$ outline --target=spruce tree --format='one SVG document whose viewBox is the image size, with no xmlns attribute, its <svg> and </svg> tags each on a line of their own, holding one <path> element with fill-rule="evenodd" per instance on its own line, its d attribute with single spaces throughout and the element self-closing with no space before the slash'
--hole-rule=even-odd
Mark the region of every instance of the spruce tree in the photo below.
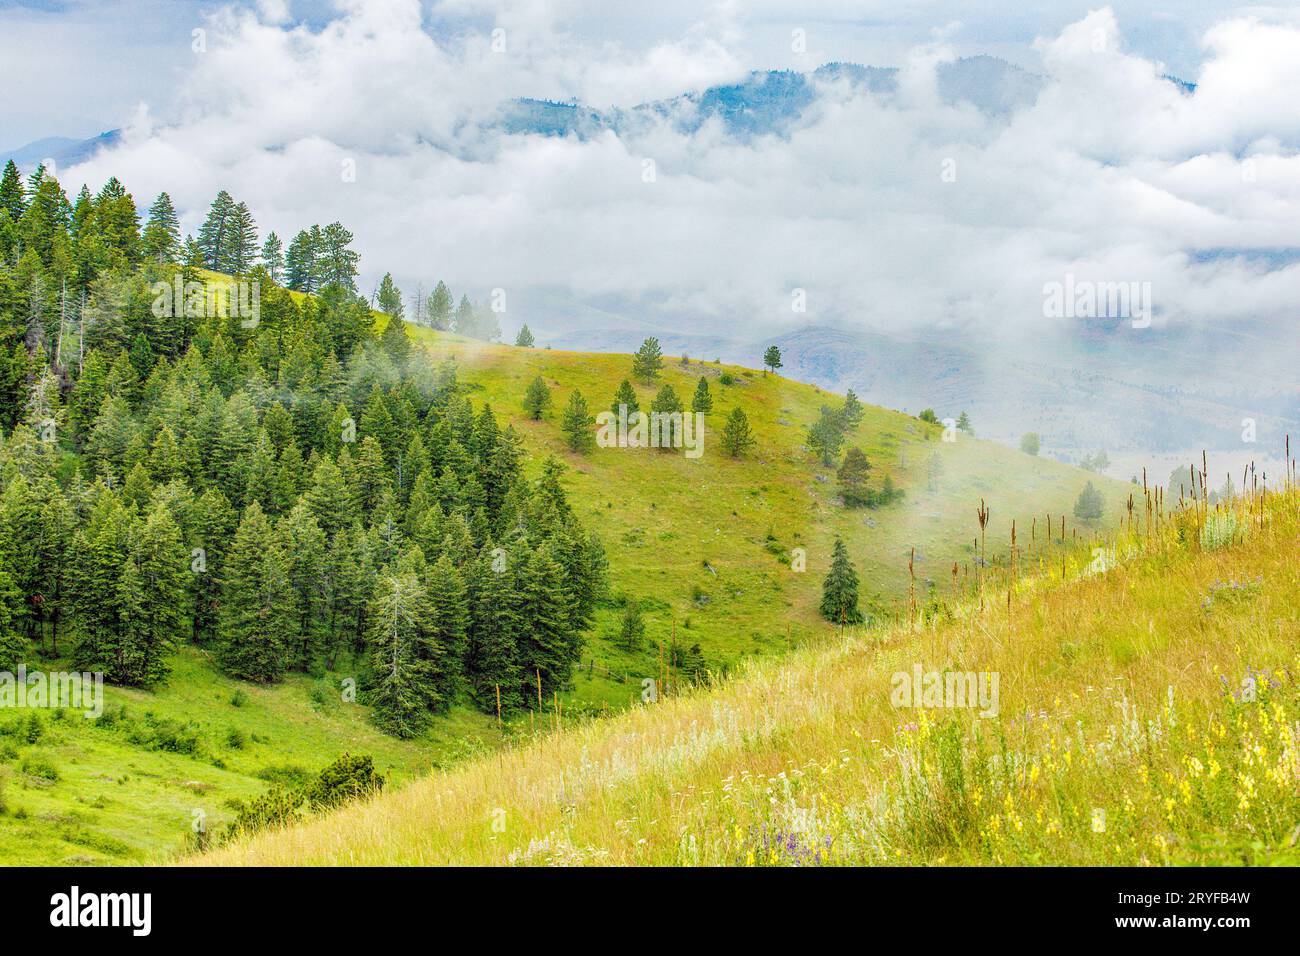
<svg viewBox="0 0 1300 956">
<path fill-rule="evenodd" d="M 831 566 L 823 583 L 823 595 L 819 611 L 825 619 L 835 624 L 860 624 L 864 619 L 858 605 L 858 577 L 841 539 L 837 538 L 833 550 Z"/>
<path fill-rule="evenodd" d="M 535 344 L 535 339 L 531 331 L 525 322 L 521 327 L 515 341 L 515 345 L 518 347 L 532 348 Z"/>
<path fill-rule="evenodd" d="M 161 681 L 168 673 L 167 657 L 172 650 L 185 618 L 189 555 L 184 547 L 179 529 L 168 510 L 160 505 L 151 512 L 136 535 L 128 568 L 134 569 L 135 575 L 126 574 L 119 582 L 124 594 L 137 585 L 140 589 L 138 600 L 134 602 L 132 646 L 129 657 L 133 664 L 127 672 L 117 675 L 116 682 L 148 686 Z"/>
<path fill-rule="evenodd" d="M 520 701 L 519 691 L 521 674 L 516 646 L 519 626 L 514 603 L 514 573 L 507 560 L 503 568 L 488 546 L 474 563 L 470 595 L 472 625 L 470 634 L 467 670 L 473 699 L 481 711 L 491 714 L 496 712 L 497 691 L 499 687 L 502 712 L 507 714 L 518 708 Z"/>
<path fill-rule="evenodd" d="M 313 236 L 307 230 L 301 230 L 291 241 L 285 257 L 285 279 L 287 287 L 292 290 L 307 293 L 316 292 L 319 269 L 317 262 L 319 251 Z"/>
</svg>

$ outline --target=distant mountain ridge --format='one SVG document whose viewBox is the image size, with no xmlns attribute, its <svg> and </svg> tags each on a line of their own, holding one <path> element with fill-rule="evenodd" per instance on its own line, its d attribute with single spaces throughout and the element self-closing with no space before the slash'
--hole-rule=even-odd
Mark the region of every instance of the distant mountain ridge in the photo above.
<svg viewBox="0 0 1300 956">
<path fill-rule="evenodd" d="M 523 97 L 504 103 L 484 123 L 512 135 L 574 136 L 585 140 L 608 130 L 620 135 L 633 134 L 666 120 L 684 133 L 694 132 L 712 120 L 720 121 L 728 134 L 743 140 L 762 135 L 787 136 L 817 99 L 820 91 L 838 84 L 887 98 L 898 95 L 900 69 L 831 61 L 809 73 L 787 70 L 754 70 L 743 82 L 716 86 L 626 108 L 600 110 L 586 105 Z M 1046 79 L 997 57 L 978 55 L 939 64 L 936 71 L 939 95 L 946 104 L 968 103 L 989 116 L 1005 116 L 1034 102 Z M 87 140 L 57 136 L 40 139 L 0 154 L 0 162 L 10 159 L 25 170 L 52 160 L 59 169 L 78 164 L 121 141 L 122 131 L 114 128 Z M 1169 80 L 1189 93 L 1195 86 L 1170 76 Z"/>
</svg>

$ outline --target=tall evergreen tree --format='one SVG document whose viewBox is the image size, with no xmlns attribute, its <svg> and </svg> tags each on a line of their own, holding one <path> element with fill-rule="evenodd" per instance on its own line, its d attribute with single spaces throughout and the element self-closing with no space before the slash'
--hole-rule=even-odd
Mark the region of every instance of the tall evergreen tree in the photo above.
<svg viewBox="0 0 1300 956">
<path fill-rule="evenodd" d="M 209 269 L 221 271 L 227 262 L 233 234 L 236 227 L 236 204 L 228 192 L 221 190 L 211 205 L 210 210 L 199 231 L 197 242 L 198 248 L 202 254 L 205 266 Z"/>
<path fill-rule="evenodd" d="M 377 724 L 388 733 L 403 738 L 416 737 L 428 723 L 429 713 L 438 698 L 427 646 L 432 639 L 435 621 L 426 590 L 413 572 L 380 577 L 370 614 L 369 661 L 374 676 L 369 695 Z"/>
<path fill-rule="evenodd" d="M 515 345 L 518 347 L 532 348 L 535 344 L 535 339 L 526 322 L 521 327 L 515 341 Z"/>
<path fill-rule="evenodd" d="M 163 263 L 175 261 L 181 250 L 179 219 L 168 193 L 162 192 L 152 204 L 142 238 L 143 254 L 152 261 Z"/>
<path fill-rule="evenodd" d="M 450 291 L 444 282 L 440 280 L 429 297 L 427 305 L 430 326 L 436 330 L 445 331 L 451 328 L 454 301 Z"/>
<path fill-rule="evenodd" d="M 663 366 L 662 354 L 658 339 L 654 337 L 648 337 L 643 343 L 633 357 L 632 376 L 644 382 L 651 382 L 659 376 Z"/>
<path fill-rule="evenodd" d="M 590 426 L 593 420 L 585 400 L 579 390 L 574 390 L 571 394 L 563 415 L 561 427 L 571 451 L 585 453 L 591 451 L 595 446 L 595 435 Z"/>
<path fill-rule="evenodd" d="M 634 421 L 639 411 L 639 404 L 635 390 L 628 379 L 624 379 L 620 384 L 615 394 L 611 410 L 617 419 L 620 414 L 620 406 L 626 406 L 626 414 L 629 421 Z"/>
<path fill-rule="evenodd" d="M 743 411 L 738 405 L 729 415 L 724 427 L 720 441 L 724 450 L 733 458 L 739 458 L 756 445 L 756 440 Z"/>
<path fill-rule="evenodd" d="M 255 501 L 245 511 L 225 562 L 217 657 L 222 669 L 232 676 L 247 680 L 266 683 L 280 681 L 286 669 L 288 653 L 286 638 L 295 631 L 295 599 L 288 577 L 288 564 L 279 536 Z"/>
<path fill-rule="evenodd" d="M 819 611 L 825 619 L 835 624 L 855 625 L 864 622 L 858 603 L 858 577 L 842 541 L 837 537 L 833 550 L 831 566 L 823 583 L 823 595 Z"/>
<path fill-rule="evenodd" d="M 697 386 L 692 401 L 692 411 L 707 413 L 712 411 L 713 403 L 706 377 L 701 376 L 698 381 Z"/>
<path fill-rule="evenodd" d="M 526 391 L 523 402 L 523 407 L 533 421 L 539 421 L 544 417 L 546 410 L 551 406 L 551 399 L 550 392 L 542 378 L 539 374 L 530 383 Z"/>
<path fill-rule="evenodd" d="M 284 280 L 285 266 L 285 259 L 283 243 L 275 232 L 270 231 L 263 244 L 261 252 L 261 261 L 272 281 L 278 284 Z"/>
</svg>

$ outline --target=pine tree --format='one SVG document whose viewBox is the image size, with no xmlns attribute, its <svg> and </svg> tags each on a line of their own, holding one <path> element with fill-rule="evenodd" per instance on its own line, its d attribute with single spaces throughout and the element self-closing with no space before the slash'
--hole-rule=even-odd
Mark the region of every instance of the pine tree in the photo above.
<svg viewBox="0 0 1300 956">
<path fill-rule="evenodd" d="M 378 310 L 390 316 L 404 317 L 404 308 L 401 293 L 394 282 L 391 273 L 385 273 L 380 283 L 377 295 Z"/>
<path fill-rule="evenodd" d="M 514 344 L 518 347 L 532 348 L 535 344 L 534 337 L 526 322 L 521 327 Z"/>
<path fill-rule="evenodd" d="M 782 357 L 780 348 L 775 345 L 771 345 L 765 351 L 763 361 L 765 367 L 773 372 L 782 367 Z"/>
<path fill-rule="evenodd" d="M 843 444 L 844 436 L 843 430 L 844 424 L 842 417 L 826 406 L 822 406 L 818 420 L 809 430 L 807 438 L 808 446 L 819 455 L 824 465 L 833 465 Z"/>
<path fill-rule="evenodd" d="M 268 683 L 280 680 L 287 666 L 286 638 L 295 631 L 295 605 L 293 592 L 288 580 L 288 564 L 278 536 L 256 502 L 248 506 L 236 532 L 225 564 L 220 616 L 218 661 L 227 674 L 246 680 Z"/>
<path fill-rule="evenodd" d="M 960 415 L 957 421 L 957 426 L 958 430 L 968 434 L 973 434 L 973 428 L 967 412 L 963 410 Z"/>
<path fill-rule="evenodd" d="M 464 676 L 467 655 L 470 618 L 468 591 L 460 572 L 452 562 L 450 556 L 444 553 L 427 569 L 426 580 L 429 602 L 434 614 L 433 640 L 442 654 L 440 669 L 441 700 L 435 704 L 436 708 L 445 708 Z"/>
<path fill-rule="evenodd" d="M 427 306 L 430 326 L 436 330 L 445 331 L 451 329 L 452 315 L 454 303 L 452 295 L 445 283 L 440 280 L 430 295 Z"/>
<path fill-rule="evenodd" d="M 168 673 L 167 656 L 175 646 L 175 639 L 185 618 L 188 566 L 188 553 L 183 546 L 180 531 L 168 510 L 160 505 L 152 511 L 135 537 L 131 558 L 126 567 L 136 574 L 125 573 L 119 584 L 124 594 L 131 594 L 132 588 L 139 586 L 139 596 L 130 601 L 132 619 L 132 647 L 129 657 L 134 663 L 127 673 L 118 674 L 115 679 L 118 683 L 148 685 L 161 681 Z"/>
<path fill-rule="evenodd" d="M 724 450 L 733 458 L 738 458 L 757 445 L 757 442 L 742 409 L 737 406 L 730 414 L 725 424 L 720 441 Z"/>
<path fill-rule="evenodd" d="M 658 339 L 654 337 L 650 337 L 645 340 L 633 357 L 632 376 L 644 382 L 651 382 L 658 377 L 663 366 L 662 354 Z"/>
<path fill-rule="evenodd" d="M 639 601 L 634 598 L 628 598 L 621 619 L 617 642 L 620 647 L 630 651 L 637 651 L 641 649 L 645 639 L 645 626 Z"/>
<path fill-rule="evenodd" d="M 311 294 L 317 290 L 319 268 L 317 262 L 319 251 L 313 235 L 305 230 L 301 230 L 291 241 L 285 259 L 285 278 L 288 289 Z"/>
<path fill-rule="evenodd" d="M 354 235 L 338 222 L 334 222 L 320 230 L 317 255 L 322 284 L 336 284 L 349 291 L 354 292 L 359 256 L 350 246 Z"/>
<path fill-rule="evenodd" d="M 454 313 L 452 329 L 459 334 L 477 338 L 476 312 L 466 295 L 463 295 Z"/>
<path fill-rule="evenodd" d="M 3 556 L 3 542 L 0 542 L 0 671 L 12 673 L 27 659 L 29 651 L 29 643 L 22 631 L 19 623 L 23 601 L 22 595 L 6 566 Z"/>
<path fill-rule="evenodd" d="M 307 670 L 322 650 L 326 624 L 327 548 L 325 535 L 305 502 L 299 501 L 282 521 L 279 532 L 286 545 L 287 578 L 293 594 L 295 625 L 293 631 L 285 636 L 290 658 L 298 669 Z"/>
<path fill-rule="evenodd" d="M 406 324 L 401 315 L 401 305 L 399 300 L 396 307 L 398 311 L 394 314 L 390 314 L 380 339 L 380 344 L 399 370 L 405 370 L 411 353 L 411 344 Z"/>
<path fill-rule="evenodd" d="M 223 266 L 222 270 L 233 275 L 243 275 L 249 272 L 255 263 L 258 253 L 257 228 L 250 211 L 244 202 L 239 202 L 235 207 L 231 216 L 229 237 L 222 261 Z"/>
<path fill-rule="evenodd" d="M 519 626 L 514 603 L 514 574 L 507 560 L 503 567 L 486 546 L 474 566 L 470 598 L 472 621 L 467 668 L 473 697 L 479 709 L 486 713 L 495 713 L 498 687 L 503 713 L 509 713 L 519 707 L 520 670 L 516 647 Z"/>
<path fill-rule="evenodd" d="M 823 583 L 823 595 L 819 611 L 825 619 L 835 624 L 846 624 L 855 625 L 863 622 L 863 616 L 858 605 L 858 577 L 842 541 L 838 537 L 834 546 L 831 567 Z"/>
<path fill-rule="evenodd" d="M 577 660 L 578 643 L 572 640 L 569 625 L 569 599 L 561 566 L 553 559 L 550 548 L 545 545 L 529 552 L 521 562 L 516 585 L 516 612 L 518 616 L 518 660 L 522 671 L 520 693 L 526 701 L 529 686 L 536 688 L 536 682 L 540 679 L 543 698 L 568 686 L 572 669 Z"/>
<path fill-rule="evenodd" d="M 692 411 L 706 413 L 711 412 L 713 407 L 713 403 L 709 388 L 707 379 L 702 375 L 698 381 L 697 386 L 692 401 Z"/>
<path fill-rule="evenodd" d="M 849 389 L 846 394 L 844 402 L 840 413 L 845 431 L 851 431 L 857 428 L 865 416 L 865 409 L 853 390 Z"/>
<path fill-rule="evenodd" d="M 680 416 L 683 411 L 683 404 L 670 384 L 665 383 L 652 401 L 651 406 L 651 421 L 652 441 L 656 435 L 660 451 L 666 451 L 674 447 L 679 447 L 685 436 L 681 434 L 682 425 Z"/>
<path fill-rule="evenodd" d="M 839 481 L 841 494 L 845 505 L 851 508 L 871 504 L 871 496 L 867 486 L 867 474 L 871 467 L 866 457 L 858 447 L 854 446 L 848 450 L 837 474 Z"/>
<path fill-rule="evenodd" d="M 272 281 L 278 284 L 283 281 L 285 269 L 285 259 L 282 241 L 275 232 L 271 230 L 263 244 L 261 252 L 261 261 Z"/>
<path fill-rule="evenodd" d="M 429 713 L 438 698 L 427 647 L 432 638 L 434 615 L 425 589 L 414 573 L 380 577 L 370 614 L 369 662 L 374 675 L 368 698 L 374 709 L 374 721 L 386 732 L 401 738 L 416 737 L 428 723 Z"/>
<path fill-rule="evenodd" d="M 220 271 L 227 262 L 235 225 L 235 202 L 226 190 L 221 190 L 216 197 L 204 222 L 200 229 L 197 241 L 198 248 L 203 255 L 203 263 L 208 269 Z"/>
<path fill-rule="evenodd" d="M 179 219 L 168 193 L 161 192 L 150 208 L 149 215 L 142 237 L 143 254 L 152 261 L 163 263 L 175 261 L 181 250 Z"/>
<path fill-rule="evenodd" d="M 1100 521 L 1104 511 L 1104 500 L 1100 492 L 1088 481 L 1076 500 L 1073 512 L 1078 519 L 1090 525 Z"/>
<path fill-rule="evenodd" d="M 571 394 L 563 416 L 561 427 L 570 449 L 575 452 L 588 453 L 595 447 L 595 435 L 590 426 L 593 420 L 585 400 L 578 389 Z"/>
<path fill-rule="evenodd" d="M 18 169 L 15 162 L 11 159 L 6 162 L 3 173 L 0 177 L 0 208 L 6 211 L 11 222 L 16 224 L 21 220 L 26 209 L 25 192 Z"/>
<path fill-rule="evenodd" d="M 529 385 L 524 397 L 523 404 L 524 409 L 533 421 L 540 421 L 544 416 L 546 411 L 551 405 L 551 398 L 550 393 L 542 377 L 538 374 Z"/>
<path fill-rule="evenodd" d="M 227 499 L 216 488 L 209 488 L 196 500 L 191 520 L 190 573 L 191 638 L 195 644 L 205 644 L 214 640 L 217 634 L 224 561 L 236 527 L 236 516 Z"/>
<path fill-rule="evenodd" d="M 617 419 L 621 411 L 620 406 L 625 406 L 627 419 L 631 422 L 636 420 L 639 410 L 638 398 L 635 390 L 628 379 L 624 379 L 616 392 L 612 406 L 612 412 Z"/>
</svg>

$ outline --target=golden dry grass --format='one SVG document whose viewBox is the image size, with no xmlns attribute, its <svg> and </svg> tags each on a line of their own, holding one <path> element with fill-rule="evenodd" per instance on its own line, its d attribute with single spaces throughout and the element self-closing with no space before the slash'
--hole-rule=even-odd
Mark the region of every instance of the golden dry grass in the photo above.
<svg viewBox="0 0 1300 956">
<path fill-rule="evenodd" d="M 636 708 L 616 718 L 569 727 L 301 826 L 253 838 L 187 862 L 203 865 L 499 865 L 504 864 L 739 865 L 834 863 L 1116 864 L 1296 862 L 1300 819 L 1300 656 L 1299 494 L 1236 503 L 1230 540 L 1210 551 L 1205 516 L 1186 512 L 1150 536 L 1134 531 L 1113 543 L 1116 566 L 1102 571 L 1093 555 L 1080 552 L 1058 567 L 1017 582 L 1008 614 L 1005 578 L 987 582 L 985 607 L 969 600 L 913 627 L 853 632 L 776 660 L 755 661 L 721 687 Z M 918 665 L 926 669 L 999 673 L 1000 714 L 983 720 L 970 710 L 905 710 L 891 705 L 891 675 Z"/>
</svg>

